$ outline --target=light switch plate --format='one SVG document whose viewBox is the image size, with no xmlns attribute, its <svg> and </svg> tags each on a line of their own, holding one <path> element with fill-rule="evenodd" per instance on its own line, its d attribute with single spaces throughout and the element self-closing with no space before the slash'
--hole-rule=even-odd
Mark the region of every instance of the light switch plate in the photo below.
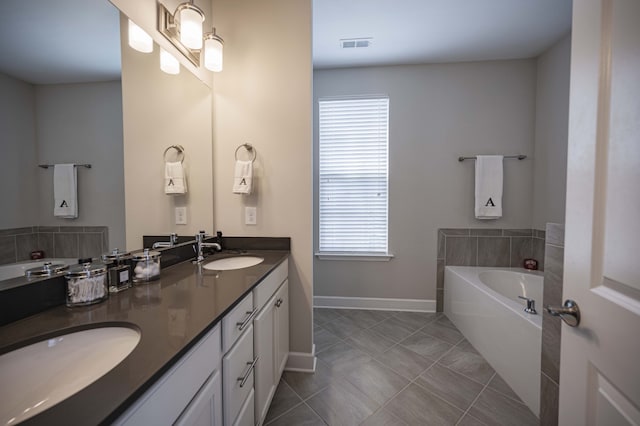
<svg viewBox="0 0 640 426">
<path fill-rule="evenodd" d="M 175 224 L 180 225 L 186 225 L 187 223 L 187 208 L 186 206 L 184 207 L 175 207 Z"/>
<path fill-rule="evenodd" d="M 255 207 L 245 207 L 245 224 L 248 225 L 256 225 L 257 223 L 257 208 Z"/>
</svg>

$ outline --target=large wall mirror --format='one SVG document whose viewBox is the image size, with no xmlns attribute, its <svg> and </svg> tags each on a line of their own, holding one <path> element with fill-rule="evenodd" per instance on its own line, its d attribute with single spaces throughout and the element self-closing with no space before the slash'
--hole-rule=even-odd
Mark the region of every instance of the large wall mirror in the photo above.
<svg viewBox="0 0 640 426">
<path fill-rule="evenodd" d="M 185 69 L 177 76 L 162 73 L 159 68 L 158 46 L 151 55 L 134 52 L 121 37 L 126 37 L 126 18 L 108 0 L 3 0 L 0 4 L 0 122 L 3 155 L 0 159 L 0 180 L 6 184 L 0 213 L 0 265 L 28 260 L 32 251 L 42 249 L 47 257 L 65 258 L 94 257 L 115 247 L 133 250 L 142 248 L 142 234 L 164 235 L 175 231 L 181 235 L 193 235 L 198 228 L 212 227 L 211 128 L 211 89 Z M 53 193 L 53 168 L 45 169 L 38 165 L 62 163 L 90 164 L 91 168 L 77 167 L 78 219 L 65 219 L 54 216 Z M 163 192 L 164 164 L 163 150 L 171 144 L 182 144 L 186 150 L 185 165 L 189 187 L 187 195 L 169 197 Z M 174 209 L 177 205 L 188 207 L 188 225 L 176 225 Z"/>
</svg>

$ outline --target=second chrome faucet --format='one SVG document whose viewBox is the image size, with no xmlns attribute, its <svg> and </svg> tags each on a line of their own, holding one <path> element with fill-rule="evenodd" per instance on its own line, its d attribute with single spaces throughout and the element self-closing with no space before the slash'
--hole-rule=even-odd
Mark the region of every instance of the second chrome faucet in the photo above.
<svg viewBox="0 0 640 426">
<path fill-rule="evenodd" d="M 217 231 L 216 236 L 216 242 L 203 242 L 208 236 L 205 231 L 201 230 L 195 237 L 195 241 L 194 250 L 196 254 L 196 262 L 198 263 L 204 261 L 204 257 L 203 248 L 212 248 L 216 251 L 222 251 L 222 232 Z"/>
</svg>

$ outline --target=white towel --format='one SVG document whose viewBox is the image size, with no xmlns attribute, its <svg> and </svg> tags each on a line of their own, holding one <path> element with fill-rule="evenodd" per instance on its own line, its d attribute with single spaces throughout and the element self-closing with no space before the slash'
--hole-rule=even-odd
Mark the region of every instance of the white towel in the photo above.
<svg viewBox="0 0 640 426">
<path fill-rule="evenodd" d="M 178 194 L 187 194 L 187 184 L 183 167 L 182 162 L 165 162 L 165 194 L 171 195 Z"/>
<path fill-rule="evenodd" d="M 496 219 L 502 216 L 503 173 L 503 156 L 477 156 L 475 167 L 475 215 L 477 219 Z"/>
<path fill-rule="evenodd" d="M 54 216 L 73 219 L 78 217 L 77 188 L 77 174 L 75 164 L 56 164 L 54 167 Z"/>
<path fill-rule="evenodd" d="M 233 193 L 240 194 L 251 194 L 252 190 L 253 170 L 253 165 L 252 161 L 241 161 L 237 160 L 235 166 L 234 182 L 233 189 Z"/>
</svg>

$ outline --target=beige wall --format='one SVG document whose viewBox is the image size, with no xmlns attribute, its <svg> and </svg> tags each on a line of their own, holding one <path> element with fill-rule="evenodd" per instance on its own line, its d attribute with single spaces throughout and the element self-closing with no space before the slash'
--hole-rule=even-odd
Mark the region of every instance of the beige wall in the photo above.
<svg viewBox="0 0 640 426">
<path fill-rule="evenodd" d="M 3 132 L 0 136 L 2 151 L 0 158 L 0 181 L 4 183 L 2 194 L 2 209 L 0 209 L 0 229 L 23 227 L 37 225 L 38 215 L 38 196 L 37 177 L 40 170 L 37 166 L 35 124 L 35 101 L 34 86 L 0 73 L 0 128 Z"/>
<path fill-rule="evenodd" d="M 122 74 L 124 129 L 124 163 L 126 218 L 126 249 L 131 250 L 142 248 L 142 235 L 177 233 L 181 235 L 194 235 L 201 229 L 211 232 L 213 225 L 212 148 L 212 90 L 184 68 L 179 75 L 167 75 L 159 69 L 159 50 L 156 45 L 153 53 L 146 54 L 130 49 L 126 42 L 126 30 L 127 20 L 125 16 L 121 20 L 122 35 Z M 167 147 L 176 144 L 184 146 L 186 153 L 184 162 L 188 183 L 188 194 L 168 196 L 164 192 L 164 164 L 163 153 Z M 175 225 L 174 209 L 178 206 L 187 206 L 188 225 Z"/>
<path fill-rule="evenodd" d="M 38 226 L 109 226 L 109 246 L 114 247 L 124 247 L 124 207 L 122 100 L 122 90 L 120 81 L 108 82 L 49 85 L 35 85 L 38 162 L 48 164 L 65 163 L 92 164 L 92 169 L 78 168 L 78 218 L 73 220 L 53 217 L 53 170 L 38 169 L 39 209 Z"/>
<path fill-rule="evenodd" d="M 312 94 L 311 37 L 311 1 L 307 0 L 218 0 L 213 3 L 216 26 L 225 39 L 224 72 L 214 75 L 214 128 L 215 226 L 227 235 L 254 236 L 291 236 L 292 251 L 289 275 L 291 330 L 291 351 L 310 353 L 312 346 L 312 175 L 312 131 L 311 116 Z M 232 184 L 235 148 L 243 142 L 251 142 L 257 148 L 255 195 L 245 196 L 232 194 Z M 257 206 L 257 226 L 244 225 L 244 206 Z"/>
<path fill-rule="evenodd" d="M 534 178 L 533 205 L 533 228 L 544 230 L 547 222 L 564 223 L 565 216 L 566 177 L 568 131 L 569 91 L 571 39 L 569 34 L 537 58 L 537 67 L 536 115 L 535 132 Z"/>
<path fill-rule="evenodd" d="M 436 257 L 437 229 L 483 227 L 506 228 L 531 228 L 532 189 L 536 75 L 535 60 L 504 61 L 319 70 L 314 72 L 315 139 L 317 139 L 317 99 L 321 97 L 372 94 L 387 94 L 390 100 L 389 231 L 389 250 L 396 256 L 388 262 L 315 261 L 314 294 L 319 296 L 394 298 L 434 301 L 436 296 Z M 458 156 L 472 156 L 478 154 L 524 154 L 530 156 L 526 161 L 504 160 L 504 175 L 503 217 L 497 220 L 481 221 L 474 218 L 474 161 L 457 162 Z M 317 235 L 317 220 L 314 227 Z"/>
</svg>

